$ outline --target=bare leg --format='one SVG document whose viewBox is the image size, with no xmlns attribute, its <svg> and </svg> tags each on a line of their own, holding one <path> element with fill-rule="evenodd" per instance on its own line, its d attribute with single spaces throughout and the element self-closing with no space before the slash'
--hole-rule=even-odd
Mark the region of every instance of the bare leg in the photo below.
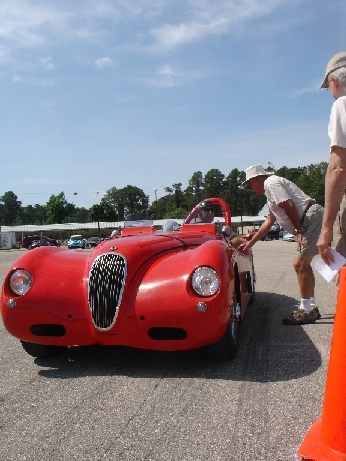
<svg viewBox="0 0 346 461">
<path fill-rule="evenodd" d="M 294 268 L 297 274 L 298 279 L 298 283 L 300 291 L 300 295 L 302 299 L 308 299 L 314 296 L 315 278 L 311 266 L 311 262 L 314 257 L 307 257 L 301 258 L 297 257 L 294 261 Z"/>
</svg>

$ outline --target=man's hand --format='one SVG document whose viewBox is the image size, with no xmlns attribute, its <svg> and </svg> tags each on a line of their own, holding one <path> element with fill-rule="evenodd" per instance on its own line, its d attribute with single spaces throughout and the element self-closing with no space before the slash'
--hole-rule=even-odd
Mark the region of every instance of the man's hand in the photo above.
<svg viewBox="0 0 346 461">
<path fill-rule="evenodd" d="M 252 245 L 251 240 L 240 244 L 238 247 L 238 249 L 242 251 L 246 251 L 248 249 L 252 247 Z"/>
<path fill-rule="evenodd" d="M 332 230 L 324 230 L 322 229 L 319 239 L 317 243 L 317 246 L 319 250 L 320 256 L 325 263 L 329 265 L 330 265 L 330 262 L 334 262 L 334 258 L 329 249 L 330 246 L 333 239 L 333 234 Z"/>
</svg>

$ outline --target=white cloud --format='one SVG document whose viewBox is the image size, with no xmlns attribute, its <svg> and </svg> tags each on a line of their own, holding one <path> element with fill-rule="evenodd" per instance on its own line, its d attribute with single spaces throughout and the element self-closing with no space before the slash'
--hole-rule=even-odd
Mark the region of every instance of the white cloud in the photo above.
<svg viewBox="0 0 346 461">
<path fill-rule="evenodd" d="M 95 60 L 95 64 L 97 68 L 112 67 L 116 64 L 112 58 L 108 57 L 104 57 Z"/>
<path fill-rule="evenodd" d="M 151 80 L 151 84 L 154 86 L 159 87 L 171 87 L 175 86 L 177 82 L 176 81 L 179 76 L 179 74 L 173 70 L 172 66 L 168 64 L 167 64 L 158 70 L 158 78 L 154 79 Z"/>
<path fill-rule="evenodd" d="M 268 15 L 285 0 L 163 0 L 159 2 L 152 0 L 119 0 L 115 2 L 110 0 L 77 2 L 61 0 L 57 1 L 31 0 L 1 0 L 0 5 L 0 36 L 9 43 L 11 42 L 23 47 L 43 45 L 50 42 L 52 37 L 59 42 L 68 42 L 75 39 L 99 42 L 105 38 L 116 37 L 117 46 L 123 46 L 135 37 L 149 37 L 154 38 L 156 46 L 168 49 L 197 40 L 207 35 L 226 33 L 232 28 L 237 32 L 243 23 Z M 114 26 L 122 23 L 121 35 L 118 35 L 119 28 Z M 133 35 L 133 27 L 137 28 L 137 34 Z M 140 18 L 141 24 L 139 29 L 137 23 Z"/>
<path fill-rule="evenodd" d="M 291 93 L 291 97 L 294 99 L 309 93 L 316 92 L 318 92 L 321 82 L 319 81 L 315 81 L 312 85 L 308 87 L 304 87 L 300 89 L 296 90 Z"/>
<path fill-rule="evenodd" d="M 284 1 L 282 0 L 221 0 L 217 1 L 199 0 L 191 0 L 186 7 L 187 17 L 185 21 L 174 24 L 174 21 L 150 29 L 149 33 L 155 40 L 154 48 L 166 50 L 172 49 L 186 43 L 195 42 L 209 35 L 218 35 L 227 33 L 231 31 L 239 33 L 244 24 L 270 14 Z"/>
<path fill-rule="evenodd" d="M 50 4 L 46 3 L 35 2 L 28 0 L 3 0 L 0 4 L 0 16 L 2 20 L 0 28 L 0 37 L 26 47 L 41 45 L 47 41 L 47 31 L 63 29 L 71 16 L 71 12 L 63 11 L 62 8 L 56 8 Z"/>
<path fill-rule="evenodd" d="M 169 49 L 173 48 L 182 44 L 198 40 L 200 38 L 210 34 L 219 34 L 227 31 L 229 23 L 229 19 L 225 18 L 222 18 L 207 24 L 198 23 L 184 24 L 180 24 L 176 26 L 169 25 L 162 26 L 156 29 L 151 30 L 150 33 L 155 39 L 160 48 Z"/>
<path fill-rule="evenodd" d="M 53 63 L 51 57 L 41 57 L 40 60 L 40 64 L 46 69 L 50 71 L 54 70 L 56 67 Z"/>
<path fill-rule="evenodd" d="M 33 78 L 23 77 L 17 74 L 13 76 L 12 81 L 15 83 L 21 82 L 23 84 L 34 86 L 51 86 L 55 85 L 57 81 L 54 79 L 38 79 L 40 80 Z"/>
<path fill-rule="evenodd" d="M 190 70 L 182 69 L 178 70 L 174 69 L 171 64 L 166 64 L 157 70 L 157 76 L 149 81 L 150 85 L 154 87 L 161 88 L 168 88 L 173 87 L 180 86 L 189 82 L 206 77 L 211 75 L 212 71 L 208 69 L 196 69 Z"/>
</svg>

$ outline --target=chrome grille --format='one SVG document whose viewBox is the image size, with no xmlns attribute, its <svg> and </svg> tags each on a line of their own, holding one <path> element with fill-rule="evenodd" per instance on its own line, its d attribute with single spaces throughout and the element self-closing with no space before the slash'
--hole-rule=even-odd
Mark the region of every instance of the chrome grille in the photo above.
<svg viewBox="0 0 346 461">
<path fill-rule="evenodd" d="M 99 256 L 93 263 L 90 271 L 89 278 L 88 301 L 92 319 L 95 327 L 101 330 L 108 330 L 113 326 L 116 320 L 125 282 L 127 265 L 125 258 L 118 254 L 109 253 Z"/>
</svg>

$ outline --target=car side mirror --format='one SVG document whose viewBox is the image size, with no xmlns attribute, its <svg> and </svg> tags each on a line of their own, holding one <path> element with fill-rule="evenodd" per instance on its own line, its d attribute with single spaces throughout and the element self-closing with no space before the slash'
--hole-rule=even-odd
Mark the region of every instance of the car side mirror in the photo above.
<svg viewBox="0 0 346 461">
<path fill-rule="evenodd" d="M 222 229 L 221 234 L 225 237 L 230 237 L 232 234 L 232 228 L 229 226 L 223 226 Z"/>
</svg>

